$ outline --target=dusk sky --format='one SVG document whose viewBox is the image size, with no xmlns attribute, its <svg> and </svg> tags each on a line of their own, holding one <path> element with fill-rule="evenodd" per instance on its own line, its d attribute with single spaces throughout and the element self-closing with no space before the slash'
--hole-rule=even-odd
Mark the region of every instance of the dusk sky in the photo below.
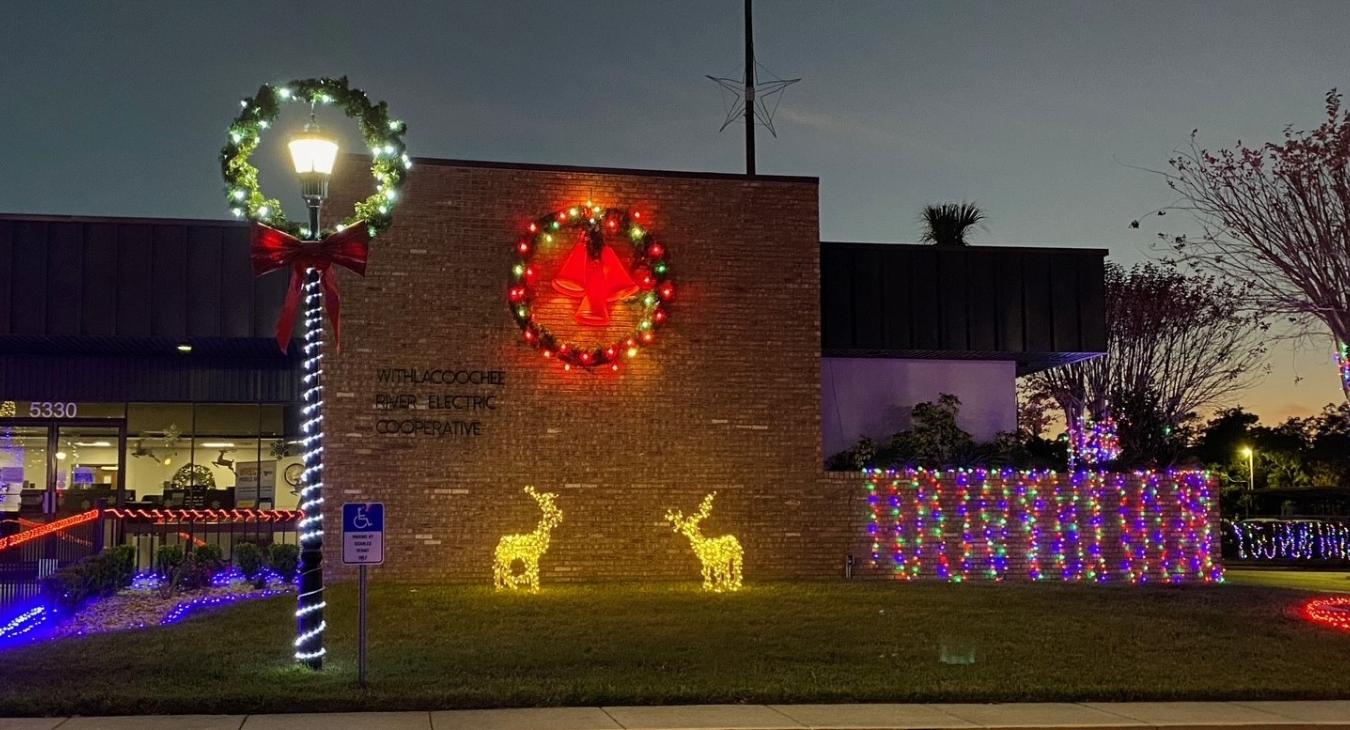
<svg viewBox="0 0 1350 730">
<path fill-rule="evenodd" d="M 6 46 L 0 79 L 6 98 L 0 212 L 226 218 L 217 159 L 228 122 L 261 82 L 343 73 L 407 122 L 409 150 L 414 156 L 725 172 L 743 171 L 740 129 L 717 133 L 724 114 L 719 89 L 703 75 L 741 75 L 741 0 L 572 2 L 373 3 L 27 2 L 6 5 Z M 1130 166 L 1159 168 L 1195 127 L 1211 147 L 1276 139 L 1285 125 L 1316 125 L 1327 89 L 1350 86 L 1350 2 L 787 2 L 757 1 L 756 42 L 761 64 L 781 77 L 803 77 L 781 100 L 776 141 L 761 130 L 759 172 L 819 176 L 822 239 L 915 242 L 921 205 L 942 200 L 976 200 L 990 216 L 974 243 L 1109 248 L 1113 260 L 1130 264 L 1150 256 L 1158 222 L 1180 226 L 1182 220 L 1146 219 L 1142 230 L 1130 230 L 1129 221 L 1172 200 L 1163 180 Z M 1331 362 L 1329 337 L 1320 335 L 1299 351 L 1284 343 L 1273 346 L 1270 375 L 1255 389 L 1234 399 L 1270 421 L 1311 413 L 1342 398 Z"/>
</svg>

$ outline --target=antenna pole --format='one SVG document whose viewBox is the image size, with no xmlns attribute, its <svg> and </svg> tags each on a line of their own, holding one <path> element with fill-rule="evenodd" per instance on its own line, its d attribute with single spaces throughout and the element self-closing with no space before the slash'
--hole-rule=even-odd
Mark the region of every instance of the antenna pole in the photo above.
<svg viewBox="0 0 1350 730">
<path fill-rule="evenodd" d="M 745 48 L 745 67 L 744 114 L 746 140 L 746 174 L 752 176 L 756 174 L 755 125 L 754 111 L 755 99 L 755 63 L 753 37 L 752 0 L 744 0 Z"/>
</svg>

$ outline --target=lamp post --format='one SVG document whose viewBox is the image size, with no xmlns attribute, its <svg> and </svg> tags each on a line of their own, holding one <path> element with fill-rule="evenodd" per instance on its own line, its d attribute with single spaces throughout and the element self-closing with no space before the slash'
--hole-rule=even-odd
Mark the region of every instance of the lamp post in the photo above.
<svg viewBox="0 0 1350 730">
<path fill-rule="evenodd" d="M 1249 484 L 1247 504 L 1248 515 L 1250 518 L 1251 508 L 1251 502 L 1254 492 L 1254 450 L 1249 446 L 1243 446 L 1240 453 L 1247 459 L 1249 470 Z"/>
<path fill-rule="evenodd" d="M 323 530 L 323 401 L 322 393 L 323 299 L 319 269 L 310 267 L 305 271 L 302 306 L 304 322 L 302 358 L 303 374 L 302 441 L 304 452 L 299 506 L 304 515 L 299 525 L 299 578 L 295 658 L 315 670 L 321 669 L 324 655 L 324 588 L 322 570 Z M 338 150 L 337 141 L 319 131 L 311 110 L 311 119 L 302 133 L 292 136 L 288 146 L 309 214 L 308 241 L 320 241 L 320 215 Z"/>
</svg>

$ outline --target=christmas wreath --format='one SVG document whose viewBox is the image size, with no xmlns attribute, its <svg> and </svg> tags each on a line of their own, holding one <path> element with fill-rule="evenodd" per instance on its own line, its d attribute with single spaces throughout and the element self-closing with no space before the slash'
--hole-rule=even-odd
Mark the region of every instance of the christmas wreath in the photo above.
<svg viewBox="0 0 1350 730">
<path fill-rule="evenodd" d="M 208 467 L 198 464 L 185 464 L 177 470 L 172 479 L 172 484 L 176 487 L 183 488 L 193 486 L 212 488 L 216 486 L 213 474 Z"/>
<path fill-rule="evenodd" d="M 641 347 L 654 344 L 656 330 L 669 320 L 669 306 L 675 291 L 666 249 L 642 223 L 640 213 L 594 205 L 588 202 L 550 213 L 531 221 L 514 247 L 518 259 L 512 267 L 507 294 L 508 304 L 525 342 L 542 352 L 544 357 L 558 360 L 566 370 L 603 368 L 618 372 L 624 359 L 635 357 Z M 609 325 L 612 306 L 625 306 L 634 310 L 635 329 L 616 339 L 593 342 L 571 341 L 557 335 L 536 317 L 535 301 L 543 281 L 556 293 L 578 301 L 574 315 L 579 326 L 602 327 Z M 569 234 L 577 237 L 556 272 L 547 277 L 534 262 L 535 253 L 565 242 Z M 626 241 L 620 245 L 632 252 L 628 265 L 607 242 L 606 235 Z"/>
<path fill-rule="evenodd" d="M 389 117 L 386 102 L 372 104 L 364 92 L 349 87 L 346 77 L 294 80 L 278 86 L 263 84 L 255 96 L 241 100 L 242 109 L 229 128 L 229 140 L 221 151 L 221 164 L 228 201 L 234 214 L 293 235 L 308 236 L 300 224 L 286 219 L 279 201 L 264 195 L 259 185 L 257 168 L 250 163 L 250 157 L 259 145 L 263 133 L 276 119 L 283 103 L 298 102 L 316 106 L 336 105 L 357 121 L 363 138 L 372 155 L 371 172 L 376 184 L 376 192 L 356 205 L 353 214 L 335 227 L 337 231 L 363 221 L 373 237 L 392 223 L 391 213 L 411 165 L 403 139 L 406 124 Z"/>
</svg>

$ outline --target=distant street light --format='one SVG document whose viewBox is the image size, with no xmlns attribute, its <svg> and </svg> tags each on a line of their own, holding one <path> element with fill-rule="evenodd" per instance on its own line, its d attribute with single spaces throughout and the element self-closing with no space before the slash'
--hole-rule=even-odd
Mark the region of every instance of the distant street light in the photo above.
<svg viewBox="0 0 1350 730">
<path fill-rule="evenodd" d="M 1245 446 L 1241 448 L 1240 452 L 1248 461 L 1249 480 L 1248 499 L 1248 516 L 1250 516 L 1252 496 L 1254 492 L 1254 450 L 1249 446 Z"/>
</svg>

